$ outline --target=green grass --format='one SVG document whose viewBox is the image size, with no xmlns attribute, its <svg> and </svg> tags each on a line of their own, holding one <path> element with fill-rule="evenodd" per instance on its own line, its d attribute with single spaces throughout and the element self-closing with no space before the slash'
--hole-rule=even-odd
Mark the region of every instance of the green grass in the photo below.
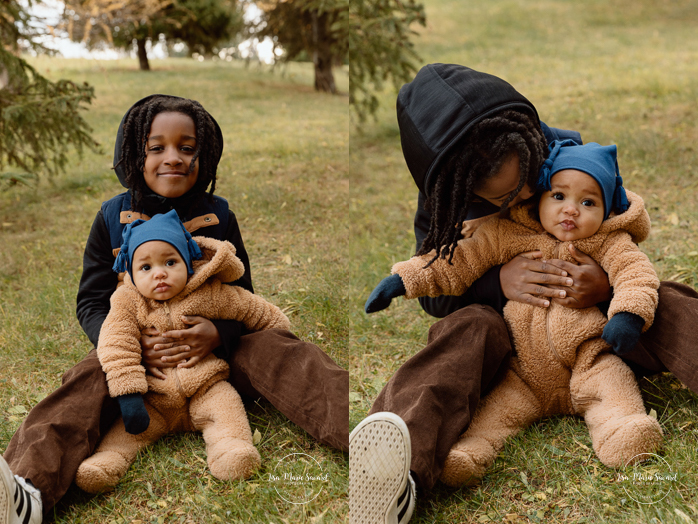
<svg viewBox="0 0 698 524">
<path fill-rule="evenodd" d="M 698 137 L 698 40 L 694 37 L 698 16 L 696 0 L 669 2 L 638 1 L 600 2 L 496 0 L 483 1 L 425 0 L 427 28 L 417 28 L 416 49 L 424 64 L 432 62 L 458 63 L 505 78 L 536 105 L 542 120 L 552 126 L 579 130 L 586 141 L 618 144 L 620 169 L 627 187 L 644 197 L 653 225 L 651 237 L 641 245 L 662 278 L 698 286 L 698 149 L 695 144 Z M 418 494 L 415 522 L 606 522 L 679 523 L 698 522 L 698 480 L 694 471 L 698 458 L 698 398 L 670 375 L 661 375 L 641 384 L 648 409 L 655 409 L 666 436 L 662 455 L 681 476 L 675 487 L 661 503 L 642 506 L 627 498 L 613 471 L 603 466 L 593 454 L 585 424 L 579 419 L 563 417 L 542 421 L 511 440 L 480 486 L 456 491 L 440 484 L 429 494 Z M 371 289 L 388 274 L 392 264 L 414 254 L 413 218 L 418 193 L 402 157 L 394 106 L 396 93 L 386 88 L 376 120 L 350 136 L 351 177 L 349 218 L 353 224 L 351 248 L 352 262 L 349 299 L 351 395 L 350 428 L 364 417 L 381 388 L 405 360 L 425 346 L 428 328 L 436 320 L 423 313 L 416 301 L 397 300 L 388 311 L 366 316 L 361 309 Z"/>
<path fill-rule="evenodd" d="M 226 198 L 237 215 L 250 258 L 256 292 L 288 311 L 296 335 L 317 344 L 341 365 L 346 365 L 348 345 L 346 254 L 348 98 L 314 93 L 311 64 L 290 64 L 282 73 L 231 63 L 171 59 L 153 62 L 151 73 L 140 73 L 134 60 L 108 62 L 38 58 L 30 61 L 45 76 L 90 82 L 96 88 L 96 100 L 85 115 L 104 151 L 73 158 L 66 173 L 30 186 L 3 187 L 0 199 L 0 449 L 4 449 L 27 411 L 60 384 L 60 376 L 92 348 L 75 319 L 75 298 L 82 266 L 82 254 L 91 223 L 102 202 L 123 191 L 111 168 L 114 137 L 123 112 L 139 98 L 154 93 L 165 93 L 198 99 L 220 123 L 226 144 L 218 172 L 217 194 Z M 265 402 L 248 406 L 252 427 L 261 433 L 262 468 L 248 482 L 218 482 L 206 468 L 203 440 L 198 434 L 169 436 L 143 453 L 113 494 L 89 497 L 73 486 L 55 510 L 54 523 L 248 522 L 337 522 L 346 520 L 347 456 L 317 443 Z M 319 461 L 331 480 L 311 504 L 294 506 L 281 500 L 268 479 L 278 461 L 290 452 L 305 452 Z M 336 77 L 341 90 L 348 91 L 347 71 L 339 70 Z"/>
</svg>

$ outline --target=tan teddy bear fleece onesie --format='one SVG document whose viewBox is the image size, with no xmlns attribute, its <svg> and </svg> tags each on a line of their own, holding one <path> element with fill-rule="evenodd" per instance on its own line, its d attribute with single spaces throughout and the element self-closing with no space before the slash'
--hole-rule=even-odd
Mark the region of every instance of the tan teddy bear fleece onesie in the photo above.
<svg viewBox="0 0 698 524">
<path fill-rule="evenodd" d="M 658 421 L 646 415 L 637 383 L 632 372 L 600 337 L 607 320 L 598 308 L 572 309 L 553 303 L 547 309 L 509 300 L 504 310 L 504 316 L 513 338 L 516 354 L 504 379 L 481 401 L 470 426 L 449 453 L 440 479 L 453 486 L 477 482 L 502 448 L 506 439 L 542 417 L 557 414 L 578 414 L 585 418 L 596 454 L 605 465 L 615 467 L 624 465 L 639 454 L 654 451 L 661 444 L 662 434 Z M 568 242 L 562 242 L 546 232 L 535 216 L 534 203 L 511 208 L 509 218 L 502 219 L 494 216 L 480 225 L 472 235 L 459 241 L 451 264 L 440 258 L 428 267 L 424 267 L 433 257 L 433 253 L 395 264 L 392 272 L 401 275 L 408 299 L 423 296 L 460 295 L 492 266 L 504 264 L 521 253 L 540 250 L 545 259 L 560 259 L 574 262 L 568 250 Z M 635 313 L 645 320 L 644 332 L 651 325 L 658 300 L 658 278 L 649 260 L 635 244 L 649 236 L 650 219 L 639 196 L 627 190 L 630 208 L 620 215 L 610 215 L 593 236 L 572 242 L 578 249 L 592 257 L 607 273 L 613 292 L 608 318 L 619 312 Z"/>
<path fill-rule="evenodd" d="M 235 255 L 235 249 L 229 242 L 196 236 L 195 240 L 203 254 L 202 259 L 193 261 L 194 274 L 190 276 L 184 289 L 170 300 L 162 302 L 145 298 L 140 294 L 127 273 L 123 284 L 112 294 L 110 311 L 101 328 L 97 353 L 107 377 L 111 397 L 134 393 L 142 393 L 151 422 L 148 429 L 139 435 L 126 433 L 121 417 L 112 427 L 99 444 L 95 454 L 85 460 L 77 471 L 76 484 L 83 490 L 94 493 L 112 488 L 125 473 L 140 449 L 154 442 L 167 433 L 182 431 L 201 431 L 205 440 L 209 467 L 213 475 L 223 480 L 248 477 L 260 464 L 260 456 L 253 444 L 249 423 L 241 398 L 228 381 L 229 368 L 226 362 L 211 354 L 191 368 L 163 368 L 166 380 L 147 375 L 141 361 L 141 330 L 153 326 L 160 332 L 186 328 L 181 316 L 201 316 L 208 319 L 231 319 L 241 321 L 252 331 L 275 328 L 290 329 L 289 320 L 278 307 L 240 287 L 224 284 L 237 280 L 244 272 L 243 264 Z"/>
</svg>

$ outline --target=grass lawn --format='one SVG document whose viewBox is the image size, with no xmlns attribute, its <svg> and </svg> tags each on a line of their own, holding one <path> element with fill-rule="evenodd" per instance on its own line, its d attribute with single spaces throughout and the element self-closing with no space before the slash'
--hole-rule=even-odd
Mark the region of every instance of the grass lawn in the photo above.
<svg viewBox="0 0 698 524">
<path fill-rule="evenodd" d="M 217 194 L 226 198 L 236 213 L 251 261 L 255 290 L 288 312 L 296 335 L 317 344 L 341 365 L 346 365 L 348 344 L 346 251 L 348 197 L 348 97 L 317 94 L 312 88 L 312 64 L 295 64 L 274 73 L 238 63 L 206 62 L 178 59 L 151 62 L 153 72 L 139 72 L 135 60 L 106 62 L 39 58 L 30 61 L 46 77 L 86 81 L 95 87 L 97 98 L 85 115 L 104 151 L 73 158 L 66 173 L 30 186 L 4 187 L 0 196 L 0 449 L 4 450 L 27 411 L 60 384 L 60 376 L 92 348 L 75 319 L 75 297 L 81 272 L 82 254 L 89 229 L 102 202 L 124 190 L 111 170 L 114 139 L 122 115 L 134 101 L 153 93 L 164 93 L 197 99 L 219 121 L 226 146 L 218 170 Z M 267 403 L 248 405 L 252 430 L 259 430 L 262 467 L 249 481 L 220 482 L 208 473 L 202 437 L 197 434 L 169 436 L 142 454 L 114 492 L 90 498 L 74 486 L 53 512 L 54 523 L 238 523 L 340 522 L 346 520 L 347 456 L 317 443 Z M 310 504 L 290 504 L 279 497 L 268 477 L 283 456 L 303 452 L 316 459 L 329 480 Z M 347 70 L 338 70 L 337 81 L 343 93 L 348 91 Z"/>
<path fill-rule="evenodd" d="M 698 147 L 698 105 L 698 41 L 695 37 L 698 6 L 694 1 L 654 2 L 649 0 L 609 2 L 594 0 L 584 2 L 493 0 L 484 1 L 426 0 L 427 28 L 419 28 L 415 42 L 423 64 L 434 62 L 458 63 L 505 78 L 536 105 L 542 120 L 552 126 L 579 130 L 586 141 L 618 144 L 620 169 L 626 186 L 643 196 L 653 222 L 653 233 L 642 245 L 663 280 L 675 280 L 698 286 Z M 647 407 L 655 410 L 667 438 L 661 455 L 679 476 L 662 502 L 641 505 L 628 496 L 614 471 L 603 466 L 594 455 L 584 422 L 573 418 L 557 418 L 540 422 L 511 440 L 481 485 L 456 491 L 439 484 L 430 494 L 418 494 L 414 522 L 531 522 L 688 523 L 698 521 L 698 398 L 669 374 L 645 379 L 641 384 Z M 370 291 L 388 273 L 392 264 L 414 254 L 413 220 L 418 192 L 403 161 L 395 113 L 395 92 L 385 90 L 378 118 L 351 135 L 350 219 L 352 223 L 352 269 L 349 294 L 351 397 L 351 428 L 365 415 L 381 388 L 401 364 L 425 345 L 428 328 L 435 320 L 421 311 L 417 301 L 398 300 L 387 311 L 368 316 L 361 309 Z"/>
</svg>

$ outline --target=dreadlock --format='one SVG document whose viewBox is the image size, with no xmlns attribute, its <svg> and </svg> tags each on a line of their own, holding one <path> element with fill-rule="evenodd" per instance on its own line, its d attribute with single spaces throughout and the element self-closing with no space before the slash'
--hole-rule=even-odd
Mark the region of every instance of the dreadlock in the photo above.
<svg viewBox="0 0 698 524">
<path fill-rule="evenodd" d="M 189 116 L 195 124 L 196 136 L 196 148 L 189 167 L 190 173 L 199 160 L 198 178 L 191 191 L 204 193 L 209 186 L 208 195 L 210 199 L 215 191 L 217 163 L 222 151 L 222 143 L 219 139 L 216 126 L 210 114 L 197 102 L 193 100 L 161 96 L 156 96 L 131 109 L 123 125 L 123 139 L 120 158 L 114 168 L 122 163 L 125 174 L 125 182 L 132 191 L 132 211 L 142 211 L 142 200 L 148 189 L 143 175 L 146 155 L 146 145 L 152 122 L 156 115 L 163 112 L 176 112 Z"/>
<path fill-rule="evenodd" d="M 506 210 L 509 204 L 527 183 L 531 188 L 536 186 L 539 169 L 547 155 L 546 141 L 538 121 L 528 114 L 512 110 L 505 110 L 492 117 L 484 119 L 477 123 L 453 146 L 439 168 L 433 183 L 427 190 L 428 196 L 424 206 L 431 214 L 430 229 L 417 255 L 424 255 L 435 249 L 436 253 L 427 267 L 439 258 L 447 258 L 451 264 L 455 248 L 460 237 L 461 227 L 476 192 L 484 183 L 498 173 L 504 163 L 518 153 L 520 172 L 520 179 L 517 187 L 502 204 L 500 212 Z"/>
</svg>

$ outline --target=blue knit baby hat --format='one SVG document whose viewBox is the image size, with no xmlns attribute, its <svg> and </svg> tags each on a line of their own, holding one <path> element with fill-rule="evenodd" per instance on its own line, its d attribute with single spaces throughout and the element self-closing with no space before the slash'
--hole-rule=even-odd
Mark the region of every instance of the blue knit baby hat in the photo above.
<svg viewBox="0 0 698 524">
<path fill-rule="evenodd" d="M 538 190 L 551 191 L 551 179 L 554 174 L 565 169 L 574 169 L 588 174 L 594 178 L 601 188 L 604 201 L 604 221 L 612 210 L 621 213 L 628 209 L 629 204 L 625 190 L 622 185 L 623 181 L 619 173 L 617 158 L 617 149 L 616 145 L 602 146 L 597 143 L 589 143 L 580 145 L 571 140 L 553 141 L 549 146 L 549 155 L 539 171 Z"/>
<path fill-rule="evenodd" d="M 128 271 L 132 278 L 132 265 L 133 255 L 139 246 L 149 241 L 164 241 L 175 247 L 187 265 L 188 274 L 193 274 L 192 260 L 196 260 L 202 257 L 201 251 L 189 232 L 184 227 L 175 210 L 171 210 L 170 212 L 153 216 L 149 221 L 139 219 L 127 225 L 122 235 L 122 245 L 113 267 L 114 272 L 121 272 Z"/>
</svg>

